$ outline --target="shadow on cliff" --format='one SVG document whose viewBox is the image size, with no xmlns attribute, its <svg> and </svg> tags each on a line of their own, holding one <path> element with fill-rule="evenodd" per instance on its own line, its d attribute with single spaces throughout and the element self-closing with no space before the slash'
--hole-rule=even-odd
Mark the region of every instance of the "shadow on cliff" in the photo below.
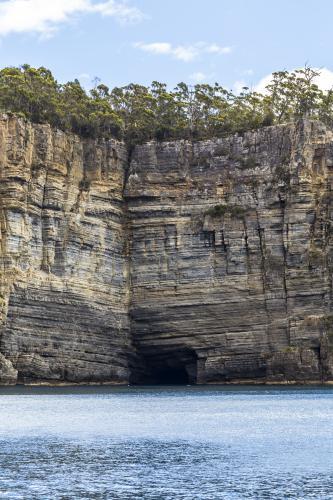
<svg viewBox="0 0 333 500">
<path fill-rule="evenodd" d="M 159 346 L 151 350 L 142 354 L 132 371 L 130 379 L 130 383 L 135 385 L 139 384 L 144 385 L 184 385 L 197 383 L 197 357 L 194 351 L 190 349 L 179 349 L 161 350 Z"/>
</svg>

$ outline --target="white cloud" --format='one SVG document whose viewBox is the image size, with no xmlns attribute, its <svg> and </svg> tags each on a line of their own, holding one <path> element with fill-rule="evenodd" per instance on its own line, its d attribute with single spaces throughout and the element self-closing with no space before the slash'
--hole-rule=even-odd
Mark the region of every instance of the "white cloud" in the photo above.
<svg viewBox="0 0 333 500">
<path fill-rule="evenodd" d="M 186 62 L 190 62 L 198 58 L 203 54 L 227 54 L 231 52 L 231 47 L 224 47 L 214 43 L 211 44 L 203 42 L 198 42 L 191 45 L 180 45 L 174 46 L 170 43 L 166 42 L 158 42 L 150 43 L 136 42 L 134 47 L 152 54 L 167 55 L 174 57 L 176 59 Z"/>
<path fill-rule="evenodd" d="M 215 74 L 213 73 L 208 74 L 200 71 L 196 72 L 195 72 L 190 75 L 189 76 L 190 80 L 195 83 L 206 83 L 212 80 L 215 76 Z"/>
<path fill-rule="evenodd" d="M 323 90 L 328 90 L 332 88 L 333 88 L 333 72 L 326 68 L 324 68 L 317 71 L 320 71 L 320 74 L 316 79 L 315 83 Z"/>
<path fill-rule="evenodd" d="M 312 68 L 321 73 L 320 75 L 314 79 L 314 83 L 315 83 L 323 90 L 328 90 L 333 88 L 333 72 L 327 68 L 317 69 L 319 68 Z M 254 88 L 254 90 L 258 92 L 265 93 L 266 91 L 266 86 L 271 83 L 272 79 L 272 73 L 262 78 Z"/>
<path fill-rule="evenodd" d="M 272 80 L 272 74 L 269 74 L 262 78 L 254 88 L 255 91 L 261 93 L 265 93 L 266 91 L 266 86 L 270 84 Z"/>
<path fill-rule="evenodd" d="M 195 82 L 200 83 L 206 81 L 207 81 L 208 76 L 205 73 L 201 72 L 195 72 L 190 75 L 190 79 Z"/>
<path fill-rule="evenodd" d="M 149 52 L 153 54 L 169 54 L 173 51 L 171 44 L 166 42 L 159 42 L 147 44 L 141 43 L 143 42 L 139 42 L 134 44 L 134 47 L 139 48 L 142 50 Z"/>
<path fill-rule="evenodd" d="M 0 3 L 0 35 L 4 36 L 13 33 L 24 33 L 28 32 L 37 33 L 44 36 L 49 36 L 57 29 L 60 24 L 68 22 L 75 14 L 86 14 L 97 13 L 103 16 L 111 16 L 121 23 L 131 22 L 138 22 L 144 17 L 141 11 L 124 3 L 121 3 L 114 0 L 108 0 L 100 1 L 96 3 L 92 0 L 5 0 Z"/>
<path fill-rule="evenodd" d="M 239 81 L 235 81 L 233 85 L 233 89 L 232 89 L 234 93 L 238 95 L 239 94 L 243 92 L 243 88 L 248 86 L 245 81 L 241 80 L 237 80 Z"/>
<path fill-rule="evenodd" d="M 115 17 L 119 21 L 125 23 L 136 23 L 142 21 L 146 17 L 138 8 L 130 6 L 125 3 L 121 2 L 117 2 L 113 0 L 109 0 L 96 4 L 92 4 L 90 8 L 92 12 L 99 12 L 105 16 L 111 16 Z"/>
<path fill-rule="evenodd" d="M 225 46 L 227 47 L 220 46 L 214 43 L 209 45 L 204 44 L 204 52 L 220 54 L 227 54 L 231 52 L 231 47 Z"/>
</svg>

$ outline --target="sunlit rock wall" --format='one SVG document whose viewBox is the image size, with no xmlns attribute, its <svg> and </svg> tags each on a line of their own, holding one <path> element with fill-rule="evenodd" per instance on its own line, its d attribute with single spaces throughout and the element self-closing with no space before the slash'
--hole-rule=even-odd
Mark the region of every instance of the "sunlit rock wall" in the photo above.
<svg viewBox="0 0 333 500">
<path fill-rule="evenodd" d="M 124 231 L 123 200 L 122 195 L 127 154 L 123 145 L 115 141 L 104 142 L 81 140 L 73 135 L 52 130 L 48 125 L 32 125 L 23 121 L 3 116 L 0 125 L 0 164 L 1 284 L 0 379 L 3 383 L 14 382 L 106 382 L 119 383 L 128 381 L 128 359 L 130 348 L 128 314 L 128 269 Z"/>
<path fill-rule="evenodd" d="M 246 134 L 194 143 L 189 142 L 149 143 L 136 148 L 126 188 L 131 231 L 131 306 L 132 334 L 149 367 L 186 365 L 190 374 L 196 368 L 198 383 L 249 380 L 257 381 L 322 380 L 332 377 L 331 335 L 333 326 L 332 305 L 332 239 L 331 235 L 333 168 L 332 133 L 318 123 L 302 122 L 294 125 L 270 127 Z"/>
<path fill-rule="evenodd" d="M 254 132 L 198 142 L 182 141 L 162 143 L 152 142 L 136 147 L 130 158 L 123 143 L 115 141 L 97 141 L 85 139 L 3 115 L 0 122 L 0 222 L 1 228 L 0 277 L 0 383 L 118 383 L 158 381 L 162 373 L 186 371 L 189 382 L 210 383 L 249 381 L 259 382 L 322 381 L 333 380 L 332 236 L 333 134 L 319 123 L 305 121 L 291 125 L 270 127 Z"/>
</svg>

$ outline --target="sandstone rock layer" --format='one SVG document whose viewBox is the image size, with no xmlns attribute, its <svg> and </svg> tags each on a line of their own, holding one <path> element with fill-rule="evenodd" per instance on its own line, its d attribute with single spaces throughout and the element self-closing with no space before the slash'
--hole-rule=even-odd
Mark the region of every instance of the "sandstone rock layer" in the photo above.
<svg viewBox="0 0 333 500">
<path fill-rule="evenodd" d="M 333 133 L 320 123 L 307 121 L 201 142 L 179 141 L 162 143 L 152 142 L 136 147 L 130 156 L 122 142 L 89 140 L 53 130 L 48 125 L 35 125 L 3 115 L 0 124 L 0 214 L 1 234 L 0 315 L 0 383 L 126 383 L 178 381 L 194 383 L 320 381 L 333 380 L 332 248 L 331 226 L 333 206 Z"/>
<path fill-rule="evenodd" d="M 128 360 L 131 349 L 130 344 L 128 312 L 128 266 L 125 248 L 123 187 L 127 158 L 125 146 L 115 141 L 105 142 L 82 140 L 74 136 L 51 130 L 48 125 L 33 125 L 14 118 L 3 117 L 0 123 L 0 165 L 1 279 L 1 301 L 0 368 L 2 382 L 104 382 L 125 383 L 129 378 Z"/>
</svg>

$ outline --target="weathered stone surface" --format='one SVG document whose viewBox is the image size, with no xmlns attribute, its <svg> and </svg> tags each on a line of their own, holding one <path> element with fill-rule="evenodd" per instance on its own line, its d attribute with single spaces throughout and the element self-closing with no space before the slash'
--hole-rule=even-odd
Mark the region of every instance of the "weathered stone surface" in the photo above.
<svg viewBox="0 0 333 500">
<path fill-rule="evenodd" d="M 332 133 L 318 123 L 303 122 L 298 124 L 268 128 L 252 133 L 191 144 L 190 142 L 150 143 L 137 148 L 134 155 L 126 188 L 131 229 L 131 330 L 135 343 L 147 362 L 147 373 L 185 364 L 190 372 L 196 365 L 198 383 L 240 380 L 271 381 L 300 380 L 322 380 L 332 377 L 331 353 L 329 347 L 332 317 L 332 244 L 331 237 L 333 164 Z"/>
<path fill-rule="evenodd" d="M 18 374 L 16 368 L 15 370 L 11 362 L 5 358 L 1 353 L 0 355 L 0 362 L 1 384 L 4 385 L 9 385 L 16 384 Z"/>
<path fill-rule="evenodd" d="M 7 361 L 0 362 L 0 382 L 8 382 L 9 373 L 14 382 L 12 366 L 16 371 L 18 382 L 102 382 L 123 383 L 128 381 L 128 357 L 130 349 L 128 310 L 128 265 L 124 250 L 125 241 L 122 191 L 127 159 L 126 147 L 116 141 L 104 142 L 81 140 L 74 136 L 51 130 L 48 125 L 33 125 L 4 115 L 0 123 L 0 157 L 1 289 L 1 316 L 0 351 Z"/>
<path fill-rule="evenodd" d="M 319 123 L 305 121 L 291 125 L 271 127 L 242 135 L 191 143 L 187 141 L 151 143 L 136 147 L 129 165 L 127 148 L 118 141 L 93 141 L 56 131 L 45 125 L 34 125 L 3 115 L 0 122 L 0 222 L 1 226 L 0 279 L 0 383 L 121 383 L 145 381 L 186 381 L 203 383 L 247 381 L 262 382 L 333 380 L 332 242 L 331 227 L 333 207 L 333 133 Z"/>
</svg>

